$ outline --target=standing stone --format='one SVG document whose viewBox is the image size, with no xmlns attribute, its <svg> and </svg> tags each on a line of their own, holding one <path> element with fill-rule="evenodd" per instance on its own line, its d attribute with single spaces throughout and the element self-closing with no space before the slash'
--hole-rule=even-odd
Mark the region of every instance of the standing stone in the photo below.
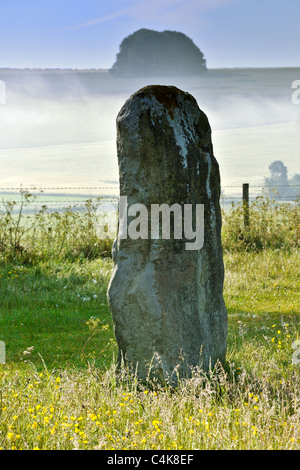
<svg viewBox="0 0 300 470">
<path fill-rule="evenodd" d="M 140 379 L 155 377 L 161 381 L 177 382 L 178 377 L 189 376 L 193 368 L 198 366 L 207 371 L 219 360 L 224 363 L 227 343 L 227 314 L 223 298 L 224 268 L 221 241 L 220 180 L 218 164 L 213 154 L 210 125 L 206 116 L 199 108 L 196 101 L 191 95 L 172 86 L 153 85 L 143 88 L 131 96 L 125 103 L 117 116 L 117 145 L 121 196 L 127 196 L 128 209 L 132 204 L 142 204 L 148 209 L 149 239 L 124 237 L 120 232 L 120 224 L 127 224 L 126 230 L 135 217 L 124 218 L 121 213 L 118 234 L 113 247 L 114 268 L 108 290 L 108 299 L 113 319 L 118 349 L 118 363 L 124 361 Z M 170 239 L 153 239 L 150 232 L 151 212 L 152 204 L 164 204 L 170 205 L 204 204 L 204 243 L 201 249 L 186 249 L 187 239 L 177 239 L 172 230 Z"/>
</svg>

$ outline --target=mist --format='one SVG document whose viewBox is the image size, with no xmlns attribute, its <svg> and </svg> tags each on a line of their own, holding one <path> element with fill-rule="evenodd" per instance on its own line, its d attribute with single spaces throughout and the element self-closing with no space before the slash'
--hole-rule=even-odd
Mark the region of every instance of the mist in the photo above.
<svg viewBox="0 0 300 470">
<path fill-rule="evenodd" d="M 209 70 L 204 76 L 166 77 L 114 78 L 105 71 L 39 71 L 6 71 L 0 75 L 6 86 L 6 104 L 0 106 L 0 162 L 1 166 L 0 187 L 43 186 L 87 187 L 98 186 L 118 189 L 118 170 L 116 150 L 116 116 L 127 98 L 141 87 L 151 84 L 174 85 L 192 94 L 210 121 L 215 155 L 219 162 L 223 186 L 240 185 L 244 182 L 260 185 L 268 174 L 268 166 L 275 160 L 282 160 L 288 168 L 289 176 L 300 172 L 299 165 L 300 142 L 299 123 L 300 107 L 292 103 L 292 82 L 300 77 L 300 69 L 276 69 L 272 70 L 239 69 L 225 70 Z"/>
</svg>

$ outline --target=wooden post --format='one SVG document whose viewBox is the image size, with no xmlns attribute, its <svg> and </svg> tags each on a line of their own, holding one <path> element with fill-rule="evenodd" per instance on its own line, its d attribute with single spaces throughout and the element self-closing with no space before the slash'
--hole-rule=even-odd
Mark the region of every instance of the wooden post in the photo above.
<svg viewBox="0 0 300 470">
<path fill-rule="evenodd" d="M 244 183 L 243 186 L 243 200 L 244 220 L 244 227 L 245 231 L 248 231 L 250 227 L 249 207 L 249 183 Z"/>
</svg>

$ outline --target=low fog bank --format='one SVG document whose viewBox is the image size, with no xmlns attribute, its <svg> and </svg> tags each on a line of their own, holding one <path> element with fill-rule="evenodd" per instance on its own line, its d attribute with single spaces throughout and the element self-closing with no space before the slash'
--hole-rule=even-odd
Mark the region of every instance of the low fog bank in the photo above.
<svg viewBox="0 0 300 470">
<path fill-rule="evenodd" d="M 164 77 L 116 78 L 107 71 L 4 71 L 0 69 L 0 79 L 6 83 L 6 105 L 1 108 L 1 127 L 4 126 L 0 146 L 3 146 L 3 136 L 8 137 L 10 122 L 16 131 L 25 129 L 27 134 L 32 124 L 32 136 L 38 137 L 34 130 L 41 131 L 42 127 L 51 133 L 50 141 L 55 138 L 51 129 L 59 128 L 60 140 L 65 140 L 68 134 L 72 140 L 78 132 L 78 119 L 83 125 L 83 133 L 90 129 L 88 140 L 97 128 L 96 138 L 111 139 L 116 116 L 124 101 L 133 93 L 145 85 L 154 84 L 173 85 L 191 93 L 197 100 L 200 107 L 208 116 L 213 130 L 299 121 L 299 107 L 292 103 L 292 82 L 300 78 L 300 69 L 231 69 L 209 70 L 204 76 Z M 77 138 L 82 139 L 82 131 Z M 103 128 L 109 131 L 102 134 Z"/>
<path fill-rule="evenodd" d="M 101 181 L 118 179 L 115 142 L 116 138 L 115 120 L 120 109 L 130 95 L 145 85 L 156 84 L 174 85 L 192 94 L 197 100 L 200 107 L 207 115 L 211 124 L 214 147 L 220 165 L 223 182 L 228 184 L 242 181 L 250 175 L 255 182 L 260 181 L 268 174 L 268 166 L 276 159 L 282 160 L 288 167 L 290 175 L 299 171 L 300 139 L 299 127 L 300 107 L 292 103 L 292 82 L 300 78 L 300 69 L 212 69 L 202 76 L 166 77 L 115 78 L 106 71 L 0 71 L 0 79 L 6 84 L 6 104 L 0 106 L 0 161 L 2 172 L 0 184 L 53 184 L 97 184 Z"/>
</svg>

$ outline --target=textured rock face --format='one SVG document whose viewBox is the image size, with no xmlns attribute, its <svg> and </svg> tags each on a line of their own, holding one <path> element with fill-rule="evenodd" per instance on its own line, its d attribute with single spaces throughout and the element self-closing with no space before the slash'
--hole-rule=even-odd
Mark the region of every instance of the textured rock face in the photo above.
<svg viewBox="0 0 300 470">
<path fill-rule="evenodd" d="M 134 204 L 142 204 L 148 209 L 149 239 L 124 237 L 119 230 L 113 249 L 114 268 L 108 290 L 108 299 L 113 319 L 119 351 L 119 362 L 124 360 L 142 380 L 150 376 L 175 383 L 178 376 L 188 376 L 192 367 L 200 366 L 206 371 L 219 360 L 224 361 L 227 341 L 227 314 L 223 298 L 224 269 L 221 243 L 220 184 L 218 163 L 213 155 L 210 126 L 207 118 L 191 95 L 174 87 L 154 85 L 143 88 L 131 96 L 125 103 L 117 116 L 117 144 L 120 179 L 120 195 L 127 197 L 128 208 Z M 179 239 L 171 226 L 170 239 L 153 239 L 150 232 L 151 210 L 153 204 L 182 205 L 204 205 L 204 243 L 201 249 L 187 249 L 185 238 Z M 134 217 L 124 218 L 120 212 L 120 226 L 125 223 L 126 229 Z"/>
</svg>

